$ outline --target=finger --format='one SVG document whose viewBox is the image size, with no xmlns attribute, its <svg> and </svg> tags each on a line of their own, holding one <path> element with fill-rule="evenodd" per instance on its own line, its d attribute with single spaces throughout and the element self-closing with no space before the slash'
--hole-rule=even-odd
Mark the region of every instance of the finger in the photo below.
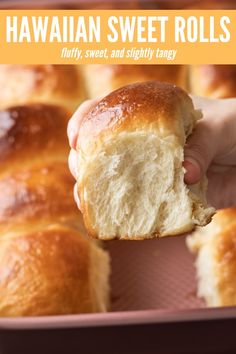
<svg viewBox="0 0 236 354">
<path fill-rule="evenodd" d="M 197 183 L 206 172 L 217 151 L 217 143 L 218 141 L 217 130 L 213 128 L 208 120 L 203 119 L 203 120 L 198 122 L 194 131 L 192 135 L 188 138 L 184 153 L 184 161 L 183 165 L 186 170 L 185 177 L 185 182 L 188 184 L 192 184 Z"/>
<path fill-rule="evenodd" d="M 78 153 L 73 149 L 71 149 L 69 154 L 68 163 L 70 171 L 74 178 L 77 180 L 77 167 Z"/>
<path fill-rule="evenodd" d="M 202 111 L 203 115 L 203 119 L 216 124 L 222 123 L 222 121 L 224 121 L 227 116 L 227 115 L 231 108 L 233 110 L 233 114 L 234 116 L 235 108 L 235 104 L 236 100 L 234 99 L 220 99 L 208 98 L 196 96 L 192 96 L 192 98 L 194 105 L 195 109 L 198 109 Z"/>
<path fill-rule="evenodd" d="M 211 105 L 215 105 L 218 100 L 215 99 L 202 97 L 198 96 L 190 95 L 192 99 L 195 109 L 200 109 L 206 113 L 205 111 L 209 109 Z"/>
<path fill-rule="evenodd" d="M 77 182 L 74 186 L 74 198 L 79 209 L 81 210 L 81 206 L 80 201 L 77 190 L 77 187 L 78 189 Z"/>
<path fill-rule="evenodd" d="M 236 122 L 235 117 L 236 103 L 236 99 L 208 99 L 200 97 L 193 97 L 193 100 L 196 107 L 201 109 L 203 113 L 203 118 L 197 123 L 196 128 L 188 140 L 185 149 L 185 159 L 184 166 L 186 170 L 185 179 L 186 183 L 190 184 L 198 182 L 204 173 L 205 174 L 211 162 L 232 165 L 235 161 L 235 154 L 236 150 L 235 145 L 235 134 Z"/>
<path fill-rule="evenodd" d="M 220 167 L 222 166 L 212 166 L 207 174 L 208 180 L 208 185 L 207 198 L 211 205 L 215 207 L 216 209 L 225 208 L 231 207 L 236 205 L 236 166 L 230 167 L 226 166 Z"/>
<path fill-rule="evenodd" d="M 67 129 L 67 132 L 70 146 L 75 149 L 78 135 L 79 128 L 82 121 L 85 116 L 98 102 L 98 100 L 88 100 L 83 102 L 75 112 L 69 121 Z"/>
<path fill-rule="evenodd" d="M 192 158 L 188 156 L 186 157 L 185 155 L 185 159 L 183 163 L 183 166 L 185 169 L 186 170 L 184 178 L 186 183 L 188 184 L 192 184 L 196 183 L 199 178 L 200 180 L 201 173 L 201 169 L 198 163 Z"/>
</svg>

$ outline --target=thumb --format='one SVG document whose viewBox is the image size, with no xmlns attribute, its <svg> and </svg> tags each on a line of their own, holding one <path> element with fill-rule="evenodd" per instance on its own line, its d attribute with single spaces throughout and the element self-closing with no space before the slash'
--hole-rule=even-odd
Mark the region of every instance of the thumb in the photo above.
<svg viewBox="0 0 236 354">
<path fill-rule="evenodd" d="M 186 170 L 185 177 L 185 182 L 188 184 L 192 184 L 197 183 L 206 172 L 209 166 L 215 155 L 216 151 L 216 139 L 214 130 L 207 121 L 202 120 L 198 122 L 196 128 L 191 136 L 187 140 L 184 153 L 184 161 L 183 165 Z"/>
</svg>

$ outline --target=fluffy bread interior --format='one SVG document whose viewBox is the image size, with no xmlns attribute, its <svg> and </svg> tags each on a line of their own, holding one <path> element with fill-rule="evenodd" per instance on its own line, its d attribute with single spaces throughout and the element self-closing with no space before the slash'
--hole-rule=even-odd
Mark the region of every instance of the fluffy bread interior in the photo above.
<svg viewBox="0 0 236 354">
<path fill-rule="evenodd" d="M 212 230 L 211 223 L 207 227 L 198 229 L 192 236 L 187 237 L 187 245 L 192 253 L 197 253 L 197 257 L 195 263 L 197 273 L 196 275 L 198 283 L 197 296 L 204 298 L 208 306 L 220 306 L 220 299 L 219 294 L 217 290 L 217 280 L 215 272 L 214 253 L 214 245 L 212 248 L 213 236 L 216 230 Z M 210 233 L 206 232 L 210 229 Z"/>
<path fill-rule="evenodd" d="M 172 135 L 162 138 L 150 131 L 135 131 L 133 132 L 123 132 L 110 139 L 106 140 L 96 148 L 96 153 L 85 160 L 81 153 L 80 170 L 80 177 L 84 186 L 83 197 L 93 230 L 103 239 L 119 238 L 124 239 L 141 239 L 156 236 L 173 235 L 189 231 L 195 223 L 206 223 L 212 210 L 207 210 L 198 196 L 189 190 L 184 183 L 184 170 L 182 166 L 183 158 L 183 148 L 178 139 Z"/>
<path fill-rule="evenodd" d="M 236 303 L 236 283 L 235 279 L 236 269 L 236 221 L 236 208 L 231 208 L 218 211 L 210 224 L 203 228 L 199 228 L 191 235 L 187 239 L 187 245 L 190 251 L 196 255 L 195 265 L 196 269 L 198 284 L 198 296 L 204 298 L 208 306 L 234 306 Z"/>
</svg>

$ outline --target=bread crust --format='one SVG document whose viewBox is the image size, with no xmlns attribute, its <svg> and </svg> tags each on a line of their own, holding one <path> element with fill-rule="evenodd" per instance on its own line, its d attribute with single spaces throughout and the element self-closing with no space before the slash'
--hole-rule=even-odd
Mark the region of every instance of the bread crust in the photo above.
<svg viewBox="0 0 236 354">
<path fill-rule="evenodd" d="M 88 239 L 81 215 L 74 201 L 73 194 L 74 180 L 69 171 L 67 161 L 69 149 L 66 133 L 67 124 L 70 116 L 68 109 L 60 106 L 45 104 L 31 104 L 27 105 L 16 106 L 0 111 L 0 244 L 0 316 L 36 316 L 94 312 L 102 312 L 107 310 L 109 293 L 108 277 L 109 273 L 109 255 L 92 241 Z"/>
<path fill-rule="evenodd" d="M 21 163 L 27 164 L 38 163 L 42 166 L 42 161 L 49 159 L 53 160 L 57 159 L 66 160 L 69 152 L 69 148 L 66 135 L 67 124 L 70 116 L 69 111 L 63 107 L 46 104 L 29 104 L 31 105 L 16 106 L 0 111 L 0 129 L 1 133 L 0 138 L 0 174 L 4 173 L 11 169 L 14 165 L 21 168 Z"/>
<path fill-rule="evenodd" d="M 188 9 L 199 9 L 197 10 L 204 9 L 214 9 L 212 10 L 221 9 L 235 9 L 235 1 L 233 0 L 223 0 L 225 1 L 217 0 L 197 0 L 199 1 L 194 1 L 194 3 L 187 6 L 185 3 L 185 7 Z"/>
<path fill-rule="evenodd" d="M 73 200 L 73 188 L 74 180 L 70 173 L 66 162 L 53 162 L 47 163 L 43 166 L 32 166 L 24 171 L 21 170 L 15 171 L 14 175 L 7 175 L 0 179 L 1 200 L 0 207 L 0 230 L 14 230 L 17 228 L 24 228 L 28 223 L 32 227 L 40 221 L 45 224 L 60 222 L 77 225 L 83 225 L 82 218 Z"/>
<path fill-rule="evenodd" d="M 154 80 L 175 84 L 183 88 L 187 88 L 187 67 L 182 65 L 85 65 L 82 69 L 85 77 L 87 92 L 90 98 L 102 97 L 119 88 L 129 84 Z"/>
<path fill-rule="evenodd" d="M 48 103 L 61 105 L 72 111 L 85 99 L 85 90 L 82 76 L 77 66 L 69 65 L 0 65 L 0 107 L 1 109 L 16 105 L 32 103 Z"/>
<path fill-rule="evenodd" d="M 55 225 L 37 230 L 33 229 L 27 232 L 18 234 L 6 234 L 0 240 L 0 291 L 1 295 L 0 308 L 0 316 L 38 316 L 71 314 L 95 312 L 104 310 L 93 295 L 91 288 L 92 275 L 91 272 L 91 264 L 94 260 L 92 250 L 94 246 L 91 242 L 80 235 L 74 230 L 55 223 Z M 101 262 L 108 261 L 106 253 L 101 250 Z"/>
<path fill-rule="evenodd" d="M 150 82 L 131 84 L 114 91 L 101 100 L 84 118 L 79 128 L 78 149 L 82 151 L 85 144 L 93 144 L 95 139 L 102 139 L 106 135 L 111 135 L 118 134 L 123 131 L 148 130 L 152 131 L 156 129 L 163 138 L 173 133 L 182 143 L 186 140 L 180 129 L 180 125 L 184 124 L 184 130 L 186 135 L 190 134 L 196 121 L 196 115 L 185 117 L 184 110 L 189 111 L 194 109 L 192 101 L 185 91 L 174 85 L 169 84 L 156 81 L 150 81 Z"/>
<path fill-rule="evenodd" d="M 208 97 L 215 98 L 230 98 L 236 96 L 236 65 L 201 65 L 197 66 L 190 66 L 190 78 L 191 92 L 195 95 Z"/>
</svg>

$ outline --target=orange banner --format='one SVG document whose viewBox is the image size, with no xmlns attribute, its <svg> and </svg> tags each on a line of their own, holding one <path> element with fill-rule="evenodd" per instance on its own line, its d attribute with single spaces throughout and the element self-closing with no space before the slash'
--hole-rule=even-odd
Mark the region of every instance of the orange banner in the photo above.
<svg viewBox="0 0 236 354">
<path fill-rule="evenodd" d="M 56 64 L 148 64 L 236 64 L 236 10 L 135 10 L 17 10 L 1 10 L 0 15 L 0 63 L 37 64 L 51 63 Z"/>
</svg>

